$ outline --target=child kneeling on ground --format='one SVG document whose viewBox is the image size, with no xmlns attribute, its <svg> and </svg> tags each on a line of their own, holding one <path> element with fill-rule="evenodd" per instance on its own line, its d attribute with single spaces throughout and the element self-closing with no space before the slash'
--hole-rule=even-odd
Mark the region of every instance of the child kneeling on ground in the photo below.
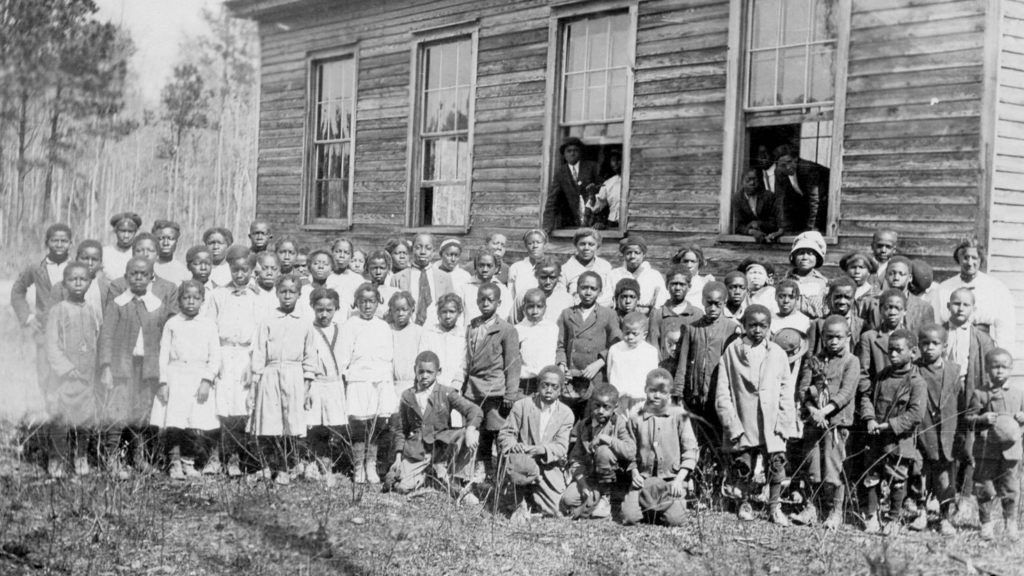
<svg viewBox="0 0 1024 576">
<path fill-rule="evenodd" d="M 518 400 L 513 406 L 498 437 L 499 448 L 502 455 L 502 468 L 516 489 L 517 508 L 512 517 L 513 523 L 529 519 L 531 503 L 544 515 L 559 516 L 559 500 L 566 488 L 565 477 L 562 467 L 566 458 L 574 415 L 566 405 L 557 400 L 565 382 L 565 376 L 557 366 L 543 367 L 538 376 L 538 390 L 535 395 Z"/>
<path fill-rule="evenodd" d="M 686 481 L 696 465 L 699 451 L 688 413 L 682 408 L 671 404 L 672 375 L 664 368 L 656 368 L 647 375 L 645 389 L 646 400 L 638 412 L 630 416 L 630 429 L 636 443 L 636 460 L 631 469 L 632 485 L 622 505 L 622 523 L 628 526 L 644 520 L 651 523 L 662 522 L 670 526 L 680 526 L 685 516 Z"/>
<path fill-rule="evenodd" d="M 619 404 L 619 393 L 613 386 L 605 384 L 592 393 L 590 404 L 591 411 L 589 417 L 576 424 L 573 435 L 576 440 L 569 455 L 569 475 L 573 480 L 561 497 L 561 508 L 575 518 L 608 518 L 611 514 L 610 495 L 621 495 L 624 491 L 627 468 L 634 462 L 636 445 L 628 427 L 628 417 L 616 410 Z"/>
<path fill-rule="evenodd" d="M 422 351 L 415 358 L 415 386 L 402 393 L 396 418 L 392 419 L 392 434 L 395 444 L 395 458 L 392 469 L 398 478 L 393 490 L 403 495 L 423 486 L 429 472 L 441 484 L 447 484 L 451 475 L 464 482 L 467 488 L 472 475 L 474 458 L 479 440 L 478 430 L 484 415 L 479 406 L 465 398 L 456 389 L 436 383 L 441 364 L 437 355 L 430 351 Z M 451 420 L 452 410 L 458 411 L 465 423 L 465 428 L 453 428 Z M 463 488 L 462 504 L 476 503 L 476 498 Z"/>
</svg>

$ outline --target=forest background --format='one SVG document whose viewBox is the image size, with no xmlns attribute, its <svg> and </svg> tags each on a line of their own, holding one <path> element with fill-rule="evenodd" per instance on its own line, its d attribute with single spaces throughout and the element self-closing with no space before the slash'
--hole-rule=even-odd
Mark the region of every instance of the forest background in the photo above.
<svg viewBox="0 0 1024 576">
<path fill-rule="evenodd" d="M 144 230 L 159 216 L 182 224 L 181 250 L 195 244 L 204 228 L 219 224 L 238 232 L 254 211 L 258 96 L 258 37 L 252 22 L 230 18 L 221 6 L 204 8 L 201 27 L 183 38 L 172 73 L 161 89 L 158 103 L 144 99 L 138 73 L 129 64 L 138 43 L 146 39 L 132 38 L 127 28 L 100 18 L 94 0 L 0 0 L 0 278 L 10 278 L 43 255 L 43 233 L 50 222 L 65 222 L 75 230 L 75 241 L 91 237 L 109 243 L 109 215 L 127 209 L 144 215 Z"/>
</svg>

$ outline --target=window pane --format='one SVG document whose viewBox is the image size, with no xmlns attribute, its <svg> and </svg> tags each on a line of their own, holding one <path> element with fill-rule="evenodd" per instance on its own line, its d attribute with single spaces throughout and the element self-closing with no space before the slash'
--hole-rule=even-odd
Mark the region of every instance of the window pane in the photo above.
<svg viewBox="0 0 1024 576">
<path fill-rule="evenodd" d="M 753 49 L 778 46 L 780 0 L 753 0 L 752 35 L 751 46 Z"/>
<path fill-rule="evenodd" d="M 468 174 L 468 139 L 464 135 L 455 137 L 437 138 L 424 140 L 422 145 L 423 155 L 423 181 L 451 181 L 464 180 Z"/>
<path fill-rule="evenodd" d="M 811 46 L 810 85 L 808 100 L 812 102 L 829 101 L 833 99 L 834 87 L 834 46 L 830 44 Z"/>
<path fill-rule="evenodd" d="M 586 43 L 587 21 L 568 24 L 566 28 L 566 44 L 568 48 L 568 55 L 566 61 L 566 72 L 572 72 L 581 71 L 586 69 Z"/>
<path fill-rule="evenodd" d="M 624 14 L 618 16 L 612 17 L 611 28 L 611 41 L 610 45 L 611 55 L 611 66 L 627 66 L 630 49 L 628 44 L 629 40 L 629 30 L 630 20 L 628 14 Z"/>
<path fill-rule="evenodd" d="M 431 206 L 429 216 L 431 221 L 425 224 L 436 226 L 465 226 L 466 205 L 468 200 L 464 185 L 446 185 L 426 188 L 422 190 L 425 195 L 429 195 Z"/>
<path fill-rule="evenodd" d="M 470 90 L 467 88 L 460 88 L 457 90 L 456 111 L 456 130 L 468 130 L 469 126 L 469 108 Z"/>
<path fill-rule="evenodd" d="M 428 89 L 433 89 L 438 88 L 441 84 L 441 59 L 438 46 L 424 48 L 424 65 L 425 77 L 422 84 Z"/>
<path fill-rule="evenodd" d="M 455 107 L 456 89 L 452 88 L 427 92 L 423 108 L 423 133 L 432 133 L 451 130 L 455 129 L 456 121 Z"/>
<path fill-rule="evenodd" d="M 606 117 L 610 119 L 615 119 L 624 118 L 625 114 L 626 100 L 626 70 L 612 70 L 610 73 L 610 86 L 608 92 L 608 96 L 606 113 Z"/>
<path fill-rule="evenodd" d="M 607 67 L 608 63 L 608 51 L 610 39 L 608 31 L 608 23 L 605 18 L 598 21 L 592 20 L 591 23 L 588 41 L 589 55 L 589 68 L 591 69 Z"/>
<path fill-rule="evenodd" d="M 783 44 L 789 45 L 803 43 L 807 43 L 809 31 L 808 28 L 809 23 L 811 6 L 811 0 L 784 0 L 783 29 Z"/>
<path fill-rule="evenodd" d="M 563 118 L 567 122 L 578 122 L 584 120 L 584 113 L 583 104 L 585 88 L 585 74 L 573 74 L 566 77 L 566 87 Z"/>
<path fill-rule="evenodd" d="M 750 63 L 750 86 L 749 105 L 754 107 L 775 105 L 775 70 L 776 50 L 769 50 L 762 52 L 755 52 L 751 54 Z"/>
<path fill-rule="evenodd" d="M 456 44 L 457 66 L 457 83 L 460 85 L 468 85 L 471 81 L 472 66 L 471 57 L 471 46 L 469 41 L 464 41 Z"/>
<path fill-rule="evenodd" d="M 779 65 L 778 80 L 779 84 L 780 100 L 779 104 L 796 104 L 804 102 L 804 76 L 806 69 L 806 51 L 805 47 L 782 49 Z"/>
<path fill-rule="evenodd" d="M 800 157 L 830 168 L 831 160 L 832 130 L 832 121 L 823 121 L 821 122 L 803 122 L 800 127 Z"/>
</svg>

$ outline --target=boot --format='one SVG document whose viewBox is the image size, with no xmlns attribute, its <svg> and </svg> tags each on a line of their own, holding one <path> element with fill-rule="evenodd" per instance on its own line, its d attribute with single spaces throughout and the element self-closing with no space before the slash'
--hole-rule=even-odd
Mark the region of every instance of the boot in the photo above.
<svg viewBox="0 0 1024 576">
<path fill-rule="evenodd" d="M 87 456 L 77 456 L 74 461 L 74 471 L 76 476 L 85 476 L 89 474 L 91 470 L 88 460 Z"/>
<path fill-rule="evenodd" d="M 180 461 L 181 468 L 185 477 L 189 479 L 201 478 L 202 474 L 195 467 L 194 460 L 187 458 L 182 458 Z"/>
<path fill-rule="evenodd" d="M 202 470 L 202 475 L 216 475 L 220 473 L 222 469 L 221 463 L 218 455 L 215 452 L 210 458 L 204 466 Z"/>
<path fill-rule="evenodd" d="M 1015 540 L 1019 539 L 1020 533 L 1019 525 L 1017 519 L 1013 517 L 1007 517 L 1005 520 L 1005 533 L 1006 537 L 1010 539 Z"/>
<path fill-rule="evenodd" d="M 63 460 L 59 458 L 51 457 L 48 462 L 47 468 L 49 477 L 53 479 L 59 479 L 65 477 L 65 465 Z"/>
<path fill-rule="evenodd" d="M 318 482 L 322 480 L 322 477 L 317 463 L 313 462 L 307 462 L 304 464 L 302 479 L 313 482 Z"/>
<path fill-rule="evenodd" d="M 864 522 L 864 526 L 863 531 L 867 534 L 878 534 L 881 532 L 881 528 L 877 513 L 866 516 Z"/>
<path fill-rule="evenodd" d="M 380 484 L 381 482 L 377 472 L 377 459 L 378 447 L 376 442 L 371 442 L 366 445 L 365 471 L 366 479 L 369 484 Z"/>
<path fill-rule="evenodd" d="M 352 444 L 353 453 L 354 483 L 359 484 L 364 484 L 367 482 L 366 467 L 366 444 L 362 442 L 356 442 Z"/>
<path fill-rule="evenodd" d="M 793 523 L 801 525 L 812 526 L 818 522 L 818 512 L 813 502 L 808 500 L 800 513 L 790 516 Z"/>
<path fill-rule="evenodd" d="M 993 540 L 995 536 L 995 524 L 993 520 L 989 520 L 981 523 L 980 534 L 981 538 L 985 540 Z"/>
<path fill-rule="evenodd" d="M 238 454 L 234 454 L 229 457 L 227 468 L 227 473 L 230 478 L 235 478 L 241 476 L 242 472 L 240 468 L 240 460 Z"/>
<path fill-rule="evenodd" d="M 781 508 L 781 504 L 777 503 L 769 505 L 769 518 L 771 522 L 777 525 L 785 527 L 791 526 L 791 522 Z"/>
<path fill-rule="evenodd" d="M 832 502 L 831 508 L 829 514 L 824 523 L 825 528 L 831 530 L 836 530 L 844 523 L 844 501 L 845 493 L 844 486 L 841 485 L 833 487 Z"/>
<path fill-rule="evenodd" d="M 178 481 L 184 481 L 186 478 L 183 467 L 182 461 L 177 458 L 172 460 L 168 471 L 170 479 Z"/>
</svg>

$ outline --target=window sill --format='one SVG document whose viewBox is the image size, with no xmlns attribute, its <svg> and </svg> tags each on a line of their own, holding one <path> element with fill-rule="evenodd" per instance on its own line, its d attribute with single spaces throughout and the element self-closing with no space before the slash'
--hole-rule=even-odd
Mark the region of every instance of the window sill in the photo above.
<svg viewBox="0 0 1024 576">
<path fill-rule="evenodd" d="M 620 228 L 618 229 L 614 229 L 598 230 L 603 240 L 612 239 L 620 239 L 626 237 L 626 232 Z M 553 238 L 561 238 L 572 239 L 577 230 L 578 229 L 564 229 L 560 230 L 555 230 L 549 235 Z"/>
<path fill-rule="evenodd" d="M 469 233 L 469 226 L 425 226 L 423 227 L 410 227 L 402 228 L 402 233 L 407 234 L 414 234 L 423 233 L 447 235 L 465 235 Z"/>
<path fill-rule="evenodd" d="M 733 234 L 720 234 L 718 237 L 718 242 L 723 243 L 752 244 L 757 244 L 752 236 Z M 783 246 L 791 245 L 797 236 L 789 235 L 785 235 L 780 237 L 777 241 L 772 244 L 764 244 L 768 246 L 774 245 Z M 838 243 L 838 238 L 835 236 L 825 236 L 824 238 L 827 245 L 834 245 Z"/>
<path fill-rule="evenodd" d="M 308 223 L 301 226 L 301 229 L 309 231 L 346 231 L 351 229 L 351 224 L 346 220 L 321 220 L 313 223 Z"/>
</svg>

